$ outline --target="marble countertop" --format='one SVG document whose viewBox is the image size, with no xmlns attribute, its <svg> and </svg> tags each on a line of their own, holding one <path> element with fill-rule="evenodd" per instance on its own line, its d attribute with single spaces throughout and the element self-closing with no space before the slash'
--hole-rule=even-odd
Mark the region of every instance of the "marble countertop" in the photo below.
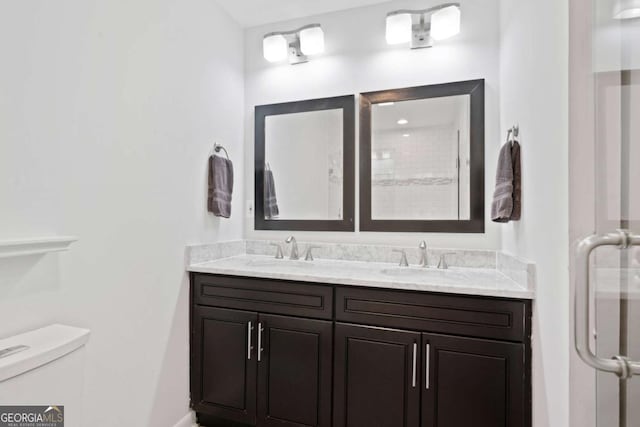
<svg viewBox="0 0 640 427">
<path fill-rule="evenodd" d="M 533 299 L 534 291 L 519 284 L 496 269 L 452 267 L 447 270 L 439 270 L 435 268 L 401 267 L 390 263 L 317 259 L 313 261 L 294 261 L 287 259 L 276 259 L 272 256 L 244 254 L 200 263 L 193 263 L 186 268 L 191 272 L 299 281 L 393 289 L 511 298 L 524 299 Z"/>
</svg>

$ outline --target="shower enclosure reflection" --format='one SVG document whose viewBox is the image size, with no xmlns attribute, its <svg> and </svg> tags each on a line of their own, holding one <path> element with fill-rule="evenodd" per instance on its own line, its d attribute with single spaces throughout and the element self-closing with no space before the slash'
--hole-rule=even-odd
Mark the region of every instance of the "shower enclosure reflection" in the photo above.
<svg viewBox="0 0 640 427">
<path fill-rule="evenodd" d="M 371 152 L 372 170 L 372 219 L 403 219 L 412 220 L 469 219 L 469 145 L 470 141 L 469 122 L 469 95 L 456 96 L 377 104 L 372 106 L 372 143 Z"/>
</svg>

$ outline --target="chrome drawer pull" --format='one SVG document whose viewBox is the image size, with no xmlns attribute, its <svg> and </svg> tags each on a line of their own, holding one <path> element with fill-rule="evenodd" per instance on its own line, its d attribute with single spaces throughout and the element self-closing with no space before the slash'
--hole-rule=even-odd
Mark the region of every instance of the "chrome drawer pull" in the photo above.
<svg viewBox="0 0 640 427">
<path fill-rule="evenodd" d="M 412 387 L 414 388 L 416 387 L 417 379 L 417 343 L 413 343 L 413 361 L 412 382 Z"/>
<path fill-rule="evenodd" d="M 426 390 L 430 390 L 430 344 L 426 344 L 426 355 L 425 372 L 426 370 L 425 377 L 425 386 Z"/>
<path fill-rule="evenodd" d="M 261 354 L 263 350 L 262 345 L 262 333 L 264 329 L 263 330 L 262 324 L 260 321 L 258 324 L 258 362 L 262 361 L 261 360 Z"/>
<path fill-rule="evenodd" d="M 247 347 L 247 356 L 248 360 L 251 360 L 251 353 L 253 348 L 252 345 L 252 329 L 253 331 L 252 323 L 253 322 L 249 321 L 247 327 L 248 342 Z"/>
</svg>

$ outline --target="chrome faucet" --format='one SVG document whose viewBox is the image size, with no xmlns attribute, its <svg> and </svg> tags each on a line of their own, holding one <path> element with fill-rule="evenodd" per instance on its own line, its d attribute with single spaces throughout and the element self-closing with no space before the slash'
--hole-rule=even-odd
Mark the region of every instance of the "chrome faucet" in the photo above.
<svg viewBox="0 0 640 427">
<path fill-rule="evenodd" d="M 427 267 L 429 266 L 428 262 L 427 251 L 427 246 L 426 241 L 422 240 L 419 245 L 420 255 L 419 267 Z"/>
<path fill-rule="evenodd" d="M 406 251 L 403 249 L 394 249 L 391 251 L 401 253 L 401 257 L 399 265 L 401 267 L 407 267 L 409 266 L 407 258 Z"/>
<path fill-rule="evenodd" d="M 291 244 L 292 246 L 290 254 L 290 260 L 298 260 L 299 258 L 299 254 L 297 242 L 294 236 L 293 235 L 288 237 L 285 241 L 287 244 Z"/>
</svg>

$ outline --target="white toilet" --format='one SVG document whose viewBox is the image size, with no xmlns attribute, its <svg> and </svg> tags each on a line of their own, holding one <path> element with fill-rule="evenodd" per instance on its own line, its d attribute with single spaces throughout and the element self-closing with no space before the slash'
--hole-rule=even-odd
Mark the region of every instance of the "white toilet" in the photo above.
<svg viewBox="0 0 640 427">
<path fill-rule="evenodd" d="M 90 330 L 61 325 L 51 325 L 43 328 L 0 340 L 0 406 L 11 405 L 31 405 L 64 406 L 64 427 L 83 427 L 82 393 L 83 393 L 85 345 L 89 337 Z"/>
</svg>

